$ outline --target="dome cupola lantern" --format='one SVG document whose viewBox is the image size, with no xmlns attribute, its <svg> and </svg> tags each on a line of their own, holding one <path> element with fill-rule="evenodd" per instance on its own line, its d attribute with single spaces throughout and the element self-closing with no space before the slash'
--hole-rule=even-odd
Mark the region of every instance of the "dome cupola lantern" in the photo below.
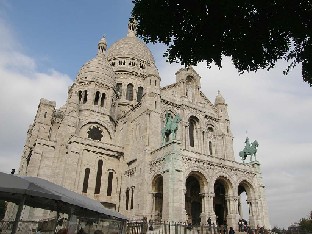
<svg viewBox="0 0 312 234">
<path fill-rule="evenodd" d="M 218 104 L 225 105 L 225 100 L 221 94 L 219 90 L 218 93 L 218 94 L 215 99 L 215 105 L 220 105 Z"/>
<path fill-rule="evenodd" d="M 128 32 L 127 36 L 130 37 L 135 37 L 136 35 L 136 27 L 137 23 L 135 19 L 134 18 L 130 18 L 128 25 Z"/>
<path fill-rule="evenodd" d="M 98 54 L 96 55 L 104 55 L 106 50 L 107 50 L 107 43 L 105 37 L 103 36 L 100 40 L 98 44 Z"/>
</svg>

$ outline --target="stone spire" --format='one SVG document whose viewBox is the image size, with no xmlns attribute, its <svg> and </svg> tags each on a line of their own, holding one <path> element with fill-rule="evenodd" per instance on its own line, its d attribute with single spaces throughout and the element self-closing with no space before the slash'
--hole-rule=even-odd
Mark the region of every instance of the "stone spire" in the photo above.
<svg viewBox="0 0 312 234">
<path fill-rule="evenodd" d="M 130 18 L 129 20 L 128 27 L 128 32 L 127 36 L 130 37 L 135 37 L 136 35 L 136 30 L 137 22 L 134 18 Z"/>
</svg>

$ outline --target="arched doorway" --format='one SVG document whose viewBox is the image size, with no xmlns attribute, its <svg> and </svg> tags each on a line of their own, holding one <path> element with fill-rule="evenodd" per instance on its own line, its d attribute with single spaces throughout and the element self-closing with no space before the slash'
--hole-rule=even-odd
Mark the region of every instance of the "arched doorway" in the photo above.
<svg viewBox="0 0 312 234">
<path fill-rule="evenodd" d="M 186 212 L 188 216 L 189 221 L 192 221 L 193 226 L 194 225 L 199 225 L 201 220 L 200 216 L 202 212 L 202 203 L 200 194 L 201 190 L 200 183 L 198 179 L 195 175 L 190 175 L 186 180 L 186 185 L 185 204 Z"/>
<path fill-rule="evenodd" d="M 152 187 L 153 185 L 153 210 L 154 220 L 161 221 L 162 217 L 163 203 L 163 178 L 161 175 L 157 175 L 154 179 L 153 182 Z"/>
<path fill-rule="evenodd" d="M 251 209 L 250 206 L 247 201 L 249 199 L 247 198 L 251 196 L 251 191 L 252 191 L 250 183 L 244 180 L 245 181 L 240 182 L 238 188 L 238 194 L 239 198 L 238 205 L 238 212 L 240 216 L 240 219 L 243 219 L 247 224 L 247 222 L 250 223 L 250 214 L 251 216 L 250 209 Z"/>
<path fill-rule="evenodd" d="M 213 202 L 214 206 L 214 210 L 216 217 L 216 221 L 217 225 L 222 225 L 226 224 L 228 210 L 227 209 L 226 200 L 225 198 L 227 193 L 226 184 L 224 179 L 223 179 L 220 178 L 216 180 L 214 186 L 214 194 L 215 194 Z"/>
</svg>

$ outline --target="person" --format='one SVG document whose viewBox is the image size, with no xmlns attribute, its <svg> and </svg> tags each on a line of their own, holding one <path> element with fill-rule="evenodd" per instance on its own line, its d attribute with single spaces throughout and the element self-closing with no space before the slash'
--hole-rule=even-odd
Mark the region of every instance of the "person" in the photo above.
<svg viewBox="0 0 312 234">
<path fill-rule="evenodd" d="M 229 234 L 235 234 L 235 232 L 233 228 L 234 227 L 230 227 L 229 232 Z"/>
<path fill-rule="evenodd" d="M 192 222 L 190 218 L 187 222 L 187 227 L 185 227 L 189 230 L 192 230 L 193 226 L 192 228 Z"/>
<path fill-rule="evenodd" d="M 209 217 L 207 221 L 207 223 L 209 226 L 210 228 L 211 224 L 211 218 Z"/>
<path fill-rule="evenodd" d="M 79 234 L 86 234 L 86 232 L 82 229 L 84 228 L 80 228 L 78 232 L 76 233 Z"/>
<path fill-rule="evenodd" d="M 149 221 L 149 230 L 152 231 L 153 231 L 153 223 L 151 219 Z"/>
<path fill-rule="evenodd" d="M 239 224 L 239 232 L 242 232 L 243 230 L 243 223 L 242 219 L 239 219 L 238 226 Z"/>
<path fill-rule="evenodd" d="M 144 216 L 143 219 L 142 231 L 141 232 L 142 234 L 146 234 L 148 230 L 148 226 L 147 217 Z"/>
</svg>

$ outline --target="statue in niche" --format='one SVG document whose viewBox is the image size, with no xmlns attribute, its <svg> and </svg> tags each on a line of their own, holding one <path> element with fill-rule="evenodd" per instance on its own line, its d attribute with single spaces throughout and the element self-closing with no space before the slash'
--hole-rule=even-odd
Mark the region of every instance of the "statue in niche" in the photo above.
<svg viewBox="0 0 312 234">
<path fill-rule="evenodd" d="M 171 113 L 167 112 L 166 111 L 165 120 L 165 125 L 162 129 L 161 131 L 162 137 L 162 143 L 163 145 L 170 140 L 170 136 L 171 136 L 171 140 L 175 140 L 176 138 L 176 134 L 178 129 L 178 125 L 181 120 L 182 120 L 179 114 L 175 115 L 177 116 L 172 117 Z"/>
</svg>

